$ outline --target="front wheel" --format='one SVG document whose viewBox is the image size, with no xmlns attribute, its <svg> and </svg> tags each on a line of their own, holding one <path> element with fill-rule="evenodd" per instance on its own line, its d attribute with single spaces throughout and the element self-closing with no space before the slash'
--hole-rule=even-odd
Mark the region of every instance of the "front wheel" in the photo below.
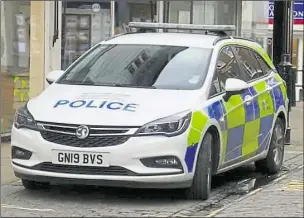
<svg viewBox="0 0 304 218">
<path fill-rule="evenodd" d="M 211 133 L 207 132 L 204 137 L 200 148 L 199 151 L 196 163 L 195 172 L 192 184 L 192 186 L 186 190 L 186 198 L 189 199 L 193 199 L 206 200 L 209 198 L 211 190 L 212 167 L 212 137 Z"/>
<path fill-rule="evenodd" d="M 279 172 L 283 164 L 284 154 L 285 129 L 285 127 L 284 123 L 282 119 L 278 118 L 275 123 L 273 130 L 273 132 L 267 156 L 265 159 L 255 162 L 255 165 L 258 171 L 259 171 L 270 174 L 275 174 Z"/>
</svg>

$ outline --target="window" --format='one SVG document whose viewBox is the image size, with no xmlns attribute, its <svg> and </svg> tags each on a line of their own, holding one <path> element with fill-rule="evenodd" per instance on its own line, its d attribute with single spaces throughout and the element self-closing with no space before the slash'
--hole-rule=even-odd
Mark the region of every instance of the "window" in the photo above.
<svg viewBox="0 0 304 218">
<path fill-rule="evenodd" d="M 191 2 L 189 1 L 168 1 L 168 22 L 171 23 L 178 23 L 187 24 L 191 23 Z M 175 30 L 170 30 L 170 32 L 177 31 Z"/>
<path fill-rule="evenodd" d="M 85 53 L 88 49 L 92 47 L 98 43 L 111 36 L 111 17 L 110 2 L 96 1 L 99 3 L 95 3 L 91 1 L 62 1 L 63 6 L 62 11 L 63 11 L 62 18 L 62 31 L 61 54 L 61 68 L 64 70 L 68 68 L 78 57 Z"/>
<path fill-rule="evenodd" d="M 221 92 L 225 90 L 225 84 L 227 79 L 230 78 L 236 78 L 240 79 L 239 76 L 239 68 L 237 64 L 236 59 L 230 47 L 226 47 L 221 50 L 221 51 L 219 55 L 216 68 L 215 77 L 213 81 L 210 93 L 210 96 L 214 95 Z"/>
<path fill-rule="evenodd" d="M 254 52 L 257 60 L 259 64 L 260 65 L 262 70 L 262 74 L 263 76 L 268 74 L 268 73 L 272 71 L 272 70 L 265 61 L 258 53 Z"/>
<path fill-rule="evenodd" d="M 209 60 L 213 49 L 198 48 L 175 46 L 147 45 L 133 45 L 119 44 L 117 45 L 100 45 L 94 48 L 70 69 L 66 73 L 59 83 L 64 84 L 71 84 L 105 86 L 134 87 L 165 89 L 181 89 L 188 90 L 197 89 L 201 87 L 204 81 L 209 65 Z"/>
<path fill-rule="evenodd" d="M 14 114 L 16 109 L 24 105 L 29 100 L 30 56 L 30 43 L 31 39 L 30 26 L 37 26 L 33 29 L 39 28 L 39 21 L 40 11 L 36 12 L 31 11 L 31 4 L 37 4 L 30 1 L 0 1 L 0 29 L 1 51 L 0 56 L 1 60 L 0 81 L 0 94 L 1 92 L 0 109 L 1 114 L 0 123 L 1 134 L 10 134 L 14 118 Z M 36 53 L 40 52 L 39 45 L 35 47 Z M 36 18 L 31 21 L 31 14 L 35 14 Z M 31 84 L 32 86 L 36 84 Z"/>
<path fill-rule="evenodd" d="M 240 64 L 241 70 L 241 77 L 242 77 L 244 81 L 248 82 L 256 79 L 262 76 L 262 72 L 261 68 L 258 63 L 254 55 L 250 49 L 242 47 L 235 47 L 236 54 L 238 58 Z"/>
</svg>

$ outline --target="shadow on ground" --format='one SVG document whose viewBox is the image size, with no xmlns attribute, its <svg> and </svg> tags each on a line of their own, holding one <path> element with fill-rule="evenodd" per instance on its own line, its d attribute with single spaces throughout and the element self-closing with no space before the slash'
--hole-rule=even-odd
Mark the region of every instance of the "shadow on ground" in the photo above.
<svg viewBox="0 0 304 218">
<path fill-rule="evenodd" d="M 167 201 L 175 201 L 184 200 L 184 196 L 182 190 L 171 190 L 149 189 L 140 189 L 120 188 L 104 187 L 72 185 L 55 185 L 47 189 L 31 191 L 25 190 L 23 194 L 30 196 L 33 198 L 37 197 L 38 198 L 58 199 L 72 201 L 77 201 L 81 200 L 87 203 L 98 199 L 106 199 L 108 203 L 111 203 L 111 199 L 117 203 L 117 200 L 124 202 L 129 201 L 139 203 L 144 200 L 146 202 L 150 200 L 160 200 L 165 203 Z M 229 194 L 233 194 L 233 192 L 240 194 L 240 189 L 245 193 L 253 189 L 266 184 L 275 179 L 275 177 L 271 177 L 255 172 L 255 167 L 252 165 L 248 165 L 213 177 L 212 188 L 212 192 L 217 191 L 229 192 Z M 249 185 L 248 185 L 252 180 L 256 181 Z"/>
</svg>

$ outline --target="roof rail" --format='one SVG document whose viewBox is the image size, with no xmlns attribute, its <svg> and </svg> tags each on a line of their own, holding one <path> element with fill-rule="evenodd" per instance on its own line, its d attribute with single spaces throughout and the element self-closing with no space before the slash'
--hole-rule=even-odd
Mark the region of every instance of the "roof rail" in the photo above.
<svg viewBox="0 0 304 218">
<path fill-rule="evenodd" d="M 126 32 L 127 33 L 116 34 L 105 39 L 104 41 L 107 41 L 115 38 L 123 35 L 130 34 Z"/>
<path fill-rule="evenodd" d="M 213 45 L 214 45 L 220 41 L 227 39 L 233 39 L 233 37 L 231 36 L 222 36 L 224 37 L 220 37 L 214 40 Z"/>
<path fill-rule="evenodd" d="M 214 43 L 213 41 L 213 45 L 214 45 L 220 41 L 226 39 L 240 39 L 249 41 L 253 42 L 257 42 L 255 40 L 248 38 L 237 36 L 225 36 L 215 39 Z"/>
<path fill-rule="evenodd" d="M 247 40 L 252 42 L 256 42 L 256 41 L 252 39 L 239 36 L 233 36 L 234 39 L 238 39 Z"/>
<path fill-rule="evenodd" d="M 139 28 L 140 30 L 145 29 L 149 30 L 164 29 L 188 30 L 200 30 L 205 31 L 205 34 L 209 33 L 207 32 L 212 32 L 216 33 L 221 36 L 225 36 L 229 35 L 225 32 L 228 31 L 235 31 L 237 26 L 233 25 L 207 25 L 187 24 L 167 23 L 157 23 L 137 22 L 129 22 L 128 28 Z"/>
</svg>

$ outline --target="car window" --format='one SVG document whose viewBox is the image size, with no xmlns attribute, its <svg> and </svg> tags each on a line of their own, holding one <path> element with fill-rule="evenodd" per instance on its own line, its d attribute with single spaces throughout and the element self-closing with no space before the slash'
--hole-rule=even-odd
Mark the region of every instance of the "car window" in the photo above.
<svg viewBox="0 0 304 218">
<path fill-rule="evenodd" d="M 266 62 L 258 53 L 254 51 L 254 54 L 262 70 L 262 74 L 261 72 L 262 76 L 264 76 L 268 74 L 268 73 L 272 71 L 272 70 Z"/>
<path fill-rule="evenodd" d="M 220 92 L 225 91 L 225 84 L 227 79 L 230 78 L 235 78 L 240 79 L 239 68 L 232 50 L 230 47 L 224 47 L 220 52 L 217 62 L 215 76 L 212 83 L 210 92 L 210 96 L 214 95 Z"/>
<path fill-rule="evenodd" d="M 210 57 L 213 49 L 176 46 L 148 45 L 115 44 L 117 45 L 100 45 L 91 51 L 72 67 L 70 68 L 58 83 L 65 84 L 94 85 L 99 85 L 127 87 L 153 88 L 164 89 L 183 89 L 188 90 L 201 88 L 208 70 Z"/>
<path fill-rule="evenodd" d="M 244 81 L 249 82 L 253 80 L 257 79 L 262 76 L 261 75 L 262 73 L 260 65 L 258 63 L 256 58 L 252 52 L 251 49 L 243 47 L 233 47 L 235 48 L 235 52 L 238 58 L 241 69 L 240 74 L 241 72 L 241 77 L 242 77 Z"/>
</svg>

